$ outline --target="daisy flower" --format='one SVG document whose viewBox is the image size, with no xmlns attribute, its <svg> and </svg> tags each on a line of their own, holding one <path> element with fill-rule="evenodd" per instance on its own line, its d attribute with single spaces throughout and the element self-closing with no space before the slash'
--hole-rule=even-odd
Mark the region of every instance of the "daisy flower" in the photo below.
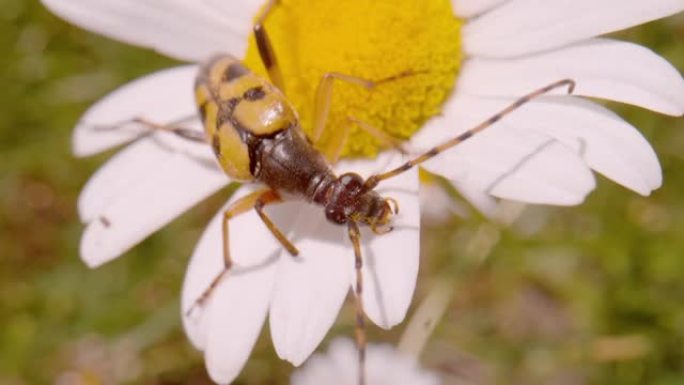
<svg viewBox="0 0 684 385">
<path fill-rule="evenodd" d="M 407 142 L 413 150 L 427 149 L 482 121 L 518 97 L 557 80 L 569 78 L 577 82 L 573 97 L 562 91 L 534 100 L 472 139 L 423 164 L 427 170 L 451 180 L 464 196 L 487 208 L 494 197 L 533 203 L 578 205 L 595 186 L 594 171 L 644 196 L 661 185 L 661 169 L 651 146 L 635 128 L 604 107 L 583 97 L 619 101 L 677 117 L 684 114 L 684 81 L 678 71 L 652 51 L 637 45 L 598 36 L 671 15 L 684 10 L 683 0 L 476 0 L 380 1 L 282 0 L 265 22 L 285 79 L 285 92 L 299 111 L 304 131 L 312 129 L 314 92 L 323 73 L 333 71 L 377 80 L 409 71 L 415 75 L 368 90 L 349 84 L 337 84 L 322 144 L 352 116 Z M 137 139 L 114 156 L 89 180 L 79 200 L 79 214 L 86 225 L 80 251 L 88 266 L 96 267 L 120 255 L 201 200 L 230 183 L 206 145 L 189 143 L 164 132 L 150 133 L 133 118 L 200 129 L 191 95 L 198 64 L 190 64 L 157 72 L 127 84 L 99 101 L 85 113 L 74 132 L 74 151 L 79 157 L 94 154 Z M 184 327 L 192 343 L 204 352 L 210 376 L 217 382 L 232 382 L 243 366 L 267 317 L 277 354 L 298 366 L 309 356 L 330 328 L 354 280 L 352 250 L 343 230 L 326 222 L 321 209 L 296 201 L 268 208 L 269 215 L 302 252 L 295 260 L 285 253 L 253 211 L 231 220 L 230 244 L 236 267 L 195 317 L 183 316 Z M 148 0 L 42 0 L 54 13 L 84 28 L 191 63 L 202 62 L 218 51 L 240 57 L 251 69 L 264 74 L 252 35 L 252 22 L 265 0 Z M 379 237 L 363 231 L 364 274 L 367 280 L 363 296 L 367 318 L 385 329 L 403 321 L 413 292 L 418 267 L 419 235 L 418 177 L 415 168 L 378 186 L 378 193 L 396 199 L 401 208 L 392 232 Z M 182 308 L 187 309 L 222 267 L 220 213 L 207 228 L 191 259 L 182 295 Z M 366 177 L 401 163 L 401 156 L 380 150 L 378 142 L 363 130 L 354 130 L 348 138 L 343 155 L 352 159 L 336 164 L 336 173 L 352 170 Z M 246 185 L 230 201 L 248 193 L 251 187 Z"/>
<path fill-rule="evenodd" d="M 347 385 L 357 385 L 356 347 L 350 339 L 337 338 L 330 343 L 327 354 L 316 353 L 304 366 L 293 373 L 290 383 L 292 385 L 313 385 L 324 384 Z M 438 375 L 422 369 L 413 357 L 403 354 L 388 344 L 370 344 L 368 348 L 367 373 L 367 385 L 439 385 L 441 381 Z"/>
</svg>

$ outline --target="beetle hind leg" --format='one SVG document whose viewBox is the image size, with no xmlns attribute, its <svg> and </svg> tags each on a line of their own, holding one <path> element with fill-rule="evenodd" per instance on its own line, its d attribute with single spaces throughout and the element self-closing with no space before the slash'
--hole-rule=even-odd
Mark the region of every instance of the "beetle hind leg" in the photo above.
<svg viewBox="0 0 684 385">
<path fill-rule="evenodd" d="M 224 211 L 222 221 L 222 249 L 224 266 L 207 287 L 186 312 L 186 316 L 190 316 L 195 309 L 204 306 L 220 283 L 234 267 L 234 262 L 230 254 L 229 233 L 229 220 L 254 208 L 268 229 L 291 255 L 297 255 L 298 251 L 295 246 L 291 243 L 270 219 L 262 209 L 267 205 L 283 202 L 281 198 L 274 190 L 268 189 L 261 189 L 253 192 L 237 200 L 228 208 Z"/>
</svg>

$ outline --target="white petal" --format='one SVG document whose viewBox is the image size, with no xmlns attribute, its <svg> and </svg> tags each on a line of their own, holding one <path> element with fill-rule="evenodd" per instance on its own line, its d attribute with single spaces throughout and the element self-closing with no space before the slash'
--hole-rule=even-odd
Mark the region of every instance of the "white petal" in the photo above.
<svg viewBox="0 0 684 385">
<path fill-rule="evenodd" d="M 213 294 L 212 302 L 207 310 L 207 316 L 206 326 L 209 337 L 206 343 L 205 362 L 209 375 L 214 382 L 223 384 L 232 382 L 242 370 L 259 335 L 266 317 L 275 270 L 275 265 L 268 265 L 252 271 L 230 275 L 226 280 Z"/>
<path fill-rule="evenodd" d="M 672 15 L 684 10 L 684 0 L 601 0 L 516 0 L 508 2 L 466 25 L 463 30 L 464 50 L 469 56 L 496 57 L 511 57 L 545 50 L 562 46 L 607 33 L 620 30 Z"/>
<path fill-rule="evenodd" d="M 595 188 L 595 181 L 590 171 L 570 149 L 558 142 L 552 140 L 548 140 L 543 142 L 539 142 L 537 147 L 533 149 L 533 156 L 520 158 L 520 163 L 514 166 L 514 171 L 516 178 L 508 177 L 504 174 L 497 180 L 493 182 L 489 190 L 492 195 L 506 199 L 522 201 L 521 196 L 528 202 L 546 204 L 573 205 L 581 203 L 589 192 Z"/>
<path fill-rule="evenodd" d="M 525 126 L 515 125 L 507 118 L 467 141 L 427 162 L 424 167 L 472 190 L 484 191 L 497 197 L 533 203 L 571 205 L 580 203 L 595 186 L 591 172 L 572 148 L 561 145 L 548 135 L 528 130 Z M 448 101 L 445 115 L 429 122 L 423 130 L 414 136 L 414 145 L 419 148 L 426 148 L 440 143 L 484 120 L 498 110 L 499 104 L 495 107 L 477 98 L 458 95 Z"/>
<path fill-rule="evenodd" d="M 455 181 L 451 180 L 455 189 L 477 209 L 480 213 L 489 218 L 494 218 L 498 209 L 498 202 L 489 194 L 466 183 L 461 182 L 457 180 Z"/>
<path fill-rule="evenodd" d="M 228 183 L 228 178 L 216 168 L 215 164 L 207 164 L 182 152 L 162 148 L 155 142 L 156 138 L 146 138 L 123 151 L 108 162 L 95 174 L 84 190 L 79 201 L 79 210 L 83 219 L 89 222 L 81 240 L 81 257 L 91 267 L 96 267 L 120 255 L 168 223 L 191 207 Z"/>
<path fill-rule="evenodd" d="M 119 88 L 97 102 L 83 115 L 74 132 L 73 139 L 73 151 L 78 156 L 88 156 L 108 149 L 134 139 L 150 129 L 129 121 L 136 118 L 143 118 L 153 123 L 162 124 L 170 123 L 181 119 L 194 117 L 197 113 L 194 102 L 193 85 L 198 66 L 183 66 L 160 71 L 133 81 Z"/>
<path fill-rule="evenodd" d="M 454 12 L 458 16 L 465 18 L 470 18 L 481 14 L 497 6 L 506 0 L 451 0 Z"/>
<path fill-rule="evenodd" d="M 381 196 L 396 199 L 399 205 L 399 214 L 393 218 L 393 231 L 382 235 L 373 234 L 368 228 L 362 228 L 362 256 L 364 265 L 362 272 L 364 280 L 363 302 L 366 314 L 374 323 L 383 328 L 390 328 L 403 321 L 414 292 L 418 270 L 419 258 L 420 207 L 418 189 L 418 170 L 415 168 L 381 183 L 376 190 Z M 345 162 L 340 164 L 339 171 L 355 171 L 365 178 L 374 173 L 387 171 L 402 164 L 406 160 L 397 154 L 383 153 L 374 162 L 362 161 Z M 356 282 L 356 273 L 352 270 L 352 290 Z M 350 244 L 348 252 L 353 263 L 353 253 Z"/>
<path fill-rule="evenodd" d="M 204 308 L 197 308 L 188 316 L 187 312 L 213 280 L 222 270 L 224 266 L 222 225 L 223 212 L 235 201 L 251 192 L 255 191 L 255 187 L 247 186 L 241 188 L 212 220 L 206 229 L 194 252 L 187 270 L 183 288 L 181 305 L 185 330 L 192 343 L 199 349 L 204 350 L 213 336 L 208 326 L 210 317 Z M 247 282 L 245 286 L 260 280 L 269 300 L 272 290 L 272 274 L 276 271 L 277 259 L 283 246 L 272 236 L 253 209 L 231 219 L 229 223 L 230 245 L 231 257 L 236 265 L 234 269 L 219 286 L 240 287 L 236 282 Z M 268 213 L 276 222 L 281 223 L 295 213 L 293 204 L 288 203 L 268 207 Z M 220 308 L 229 314 L 233 314 L 231 305 L 212 296 L 207 304 L 211 308 Z M 252 292 L 245 290 L 239 291 L 246 300 L 252 298 Z M 263 306 L 264 315 L 268 305 L 268 299 L 266 305 L 255 302 L 255 306 Z M 254 299 L 265 294 L 260 290 L 254 294 Z M 250 277 L 252 273 L 260 275 L 252 281 Z M 235 317 L 235 322 L 242 322 L 242 317 Z M 266 276 L 270 277 L 267 281 Z"/>
<path fill-rule="evenodd" d="M 253 23 L 255 17 L 261 8 L 267 4 L 267 0 L 246 0 L 232 1 L 228 2 L 224 0 L 203 0 L 207 5 L 215 9 L 217 13 L 221 15 L 225 20 L 225 22 L 237 36 L 241 36 L 244 42 L 245 48 L 233 51 L 227 51 L 236 55 L 242 55 L 246 50 L 246 42 L 252 33 Z M 226 52 L 226 50 L 221 51 Z"/>
<path fill-rule="evenodd" d="M 534 89 L 561 79 L 570 78 L 576 81 L 575 95 L 595 97 L 633 104 L 670 115 L 684 115 L 684 80 L 678 71 L 668 62 L 647 48 L 635 44 L 606 39 L 592 39 L 578 44 L 552 51 L 519 58 L 501 60 L 481 58 L 473 58 L 465 62 L 457 83 L 458 91 L 474 95 L 514 97 L 527 93 Z M 557 92 L 566 92 L 560 88 Z"/>
<path fill-rule="evenodd" d="M 554 97 L 545 102 L 532 103 L 520 114 L 513 116 L 511 120 L 513 124 L 525 125 L 531 129 L 548 134 L 568 146 L 575 146 L 590 167 L 610 179 L 644 196 L 661 186 L 662 174 L 657 156 L 648 142 L 638 130 L 611 111 L 595 103 L 575 97 Z"/>
<path fill-rule="evenodd" d="M 108 204 L 137 184 L 145 180 L 156 173 L 160 165 L 165 163 L 166 159 L 172 156 L 171 152 L 166 151 L 149 138 L 143 138 L 127 147 L 116 154 L 93 174 L 81 191 L 78 202 L 78 213 L 82 222 L 87 223 L 97 219 L 98 214 L 102 213 Z"/>
<path fill-rule="evenodd" d="M 227 14 L 210 3 L 184 0 L 149 0 L 145 1 L 129 0 L 108 1 L 104 0 L 42 0 L 43 4 L 59 16 L 81 27 L 127 43 L 153 49 L 163 54 L 185 61 L 203 61 L 216 52 L 225 52 L 241 56 L 245 50 L 247 42 L 246 37 L 251 28 L 251 20 L 260 5 L 253 1 L 232 1 Z"/>
<path fill-rule="evenodd" d="M 459 202 L 442 186 L 432 182 L 426 182 L 421 179 L 419 194 L 421 218 L 421 224 L 444 224 L 457 216 L 461 218 L 468 218 L 471 212 Z"/>
<path fill-rule="evenodd" d="M 349 290 L 349 270 L 353 255 L 346 239 L 346 231 L 344 227 L 334 225 L 326 221 L 322 208 L 299 202 L 299 215 L 294 224 L 295 231 L 288 236 L 301 252 L 296 258 L 283 251 L 277 275 L 270 312 L 270 329 L 276 351 L 281 358 L 289 361 L 298 366 L 314 351 L 332 325 Z"/>
<path fill-rule="evenodd" d="M 97 219 L 110 203 L 126 193 L 126 191 L 154 176 L 167 161 L 176 154 L 183 153 L 181 144 L 171 146 L 166 144 L 173 140 L 168 133 L 159 133 L 139 140 L 117 153 L 101 167 L 97 171 L 89 180 L 82 190 L 78 202 L 78 211 L 82 222 L 86 223 Z M 197 147 L 192 151 L 185 152 L 190 160 L 196 160 L 197 165 L 209 170 L 213 169 L 219 175 L 224 174 L 213 159 L 213 155 L 206 144 L 187 143 L 187 147 Z M 184 183 L 182 175 L 174 180 L 168 180 L 174 185 L 164 186 L 159 186 L 159 189 L 168 188 L 167 193 L 177 190 L 175 185 Z"/>
<path fill-rule="evenodd" d="M 562 96 L 545 98 L 530 103 L 471 140 L 450 151 L 443 160 L 433 162 L 433 167 L 441 167 L 442 172 L 451 172 L 451 177 L 461 180 L 464 176 L 474 181 L 478 181 L 478 176 L 463 170 L 452 170 L 443 163 L 473 160 L 476 167 L 480 162 L 491 163 L 511 162 L 504 157 L 509 148 L 521 142 L 534 143 L 531 139 L 540 135 L 551 138 L 568 150 L 572 150 L 596 171 L 637 192 L 645 195 L 661 185 L 661 172 L 657 157 L 648 143 L 637 130 L 610 111 L 591 102 L 572 97 Z M 434 122 L 442 127 L 433 127 L 430 132 L 423 133 L 420 139 L 424 145 L 430 138 L 439 142 L 445 135 L 443 127 L 452 122 L 459 124 L 456 132 L 462 129 L 465 121 L 466 127 L 487 117 L 511 101 L 480 98 L 461 95 L 452 99 L 449 103 L 451 113 L 443 120 Z M 547 176 L 552 185 L 569 187 L 581 181 L 572 181 L 567 170 L 549 158 L 545 164 L 534 165 L 534 172 L 529 175 L 533 180 L 538 178 L 537 172 L 556 172 L 557 177 Z M 498 143 L 498 152 L 489 151 L 485 148 L 479 148 L 478 142 L 488 135 L 492 144 Z M 587 184 L 581 190 L 589 191 L 592 186 Z M 514 199 L 529 201 L 523 196 Z M 465 153 L 458 159 L 459 152 Z M 509 133 L 509 137 L 499 136 Z M 521 173 L 516 169 L 514 175 Z M 562 204 L 552 201 L 547 203 Z"/>
<path fill-rule="evenodd" d="M 291 385 L 314 385 L 323 384 L 346 385 L 354 385 L 358 383 L 357 348 L 352 340 L 339 338 L 330 343 L 327 354 L 317 354 L 310 359 L 302 369 L 295 371 L 291 378 Z M 366 373 L 366 382 L 370 384 L 415 385 L 436 385 L 440 383 L 439 375 L 421 369 L 414 357 L 408 356 L 398 351 L 394 347 L 385 344 L 381 345 L 369 344 L 367 350 Z"/>
</svg>

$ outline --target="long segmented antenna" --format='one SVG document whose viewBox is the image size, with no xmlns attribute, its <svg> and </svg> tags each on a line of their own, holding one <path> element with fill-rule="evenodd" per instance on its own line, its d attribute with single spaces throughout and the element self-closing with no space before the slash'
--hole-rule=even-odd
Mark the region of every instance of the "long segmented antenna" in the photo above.
<svg viewBox="0 0 684 385">
<path fill-rule="evenodd" d="M 441 144 L 436 146 L 415 158 L 392 170 L 384 173 L 371 176 L 364 182 L 364 190 L 368 191 L 373 189 L 382 181 L 398 175 L 418 165 L 459 144 L 472 137 L 477 133 L 491 126 L 507 115 L 511 113 L 532 100 L 557 88 L 564 87 L 568 87 L 568 93 L 572 94 L 575 88 L 575 81 L 570 79 L 562 79 L 528 94 L 518 99 L 502 110 L 476 126 Z"/>
</svg>

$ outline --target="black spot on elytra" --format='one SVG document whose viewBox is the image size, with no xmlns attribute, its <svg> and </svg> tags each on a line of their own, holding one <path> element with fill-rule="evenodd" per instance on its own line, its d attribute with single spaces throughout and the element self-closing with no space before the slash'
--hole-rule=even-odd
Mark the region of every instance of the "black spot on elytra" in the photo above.
<svg viewBox="0 0 684 385">
<path fill-rule="evenodd" d="M 245 99 L 251 101 L 256 101 L 261 99 L 265 96 L 265 92 L 263 88 L 264 87 L 259 86 L 251 88 L 244 92 L 243 97 Z"/>
<path fill-rule="evenodd" d="M 232 112 L 235 108 L 240 102 L 240 99 L 238 98 L 232 98 L 228 100 L 227 100 L 224 105 L 223 107 L 228 110 L 232 113 Z"/>
<path fill-rule="evenodd" d="M 199 113 L 201 118 L 203 122 L 207 120 L 206 119 L 207 110 L 209 102 L 207 101 L 206 101 L 200 105 L 199 106 Z"/>
<path fill-rule="evenodd" d="M 212 139 L 212 148 L 214 152 L 217 157 L 220 156 L 220 139 L 217 131 L 213 136 Z"/>
<path fill-rule="evenodd" d="M 240 63 L 236 62 L 229 65 L 225 70 L 222 77 L 222 81 L 229 82 L 236 79 L 248 74 L 249 70 Z"/>
<path fill-rule="evenodd" d="M 219 109 L 217 113 L 216 122 L 216 126 L 218 127 L 222 126 L 225 122 L 233 121 L 233 114 L 236 107 L 240 102 L 242 100 L 239 98 L 231 98 L 226 101 L 220 102 Z"/>
</svg>

